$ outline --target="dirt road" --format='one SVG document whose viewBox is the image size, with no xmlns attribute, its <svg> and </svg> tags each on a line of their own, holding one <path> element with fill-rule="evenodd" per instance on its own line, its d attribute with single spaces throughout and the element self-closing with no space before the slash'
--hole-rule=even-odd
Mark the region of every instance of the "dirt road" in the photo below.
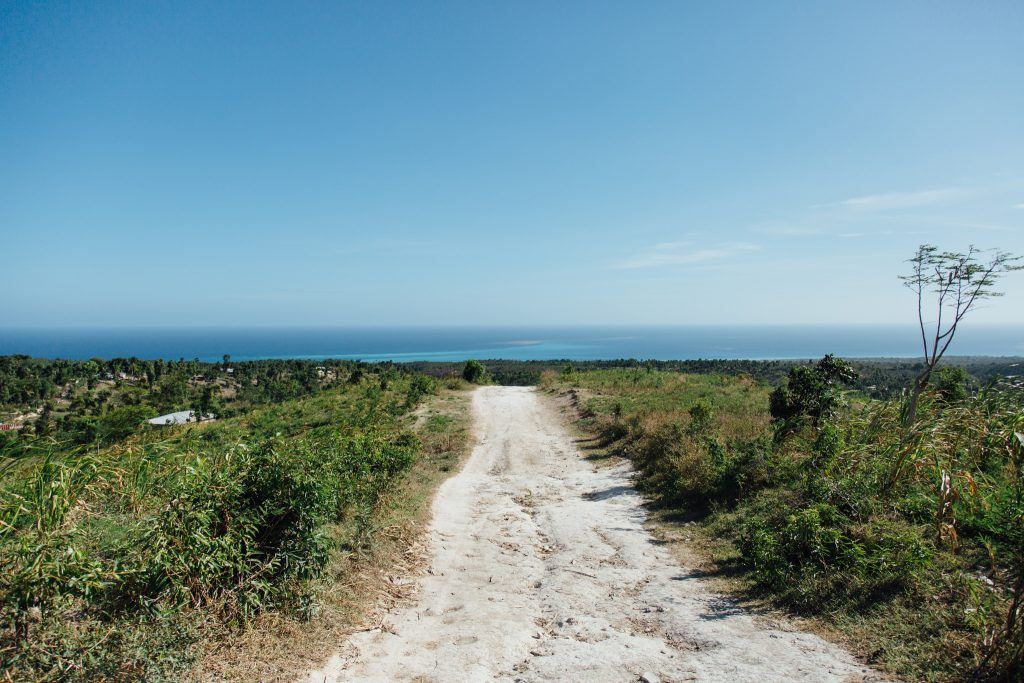
<svg viewBox="0 0 1024 683">
<path fill-rule="evenodd" d="M 528 388 L 484 387 L 474 395 L 477 444 L 463 471 L 443 484 L 436 499 L 430 537 L 432 563 L 412 601 L 386 616 L 385 628 L 355 634 L 323 670 L 311 673 L 308 681 L 638 681 L 793 681 L 872 681 L 872 673 L 840 649 L 811 634 L 772 629 L 709 590 L 656 543 L 644 528 L 645 513 L 625 465 L 598 469 L 582 457 L 552 408 Z"/>
</svg>

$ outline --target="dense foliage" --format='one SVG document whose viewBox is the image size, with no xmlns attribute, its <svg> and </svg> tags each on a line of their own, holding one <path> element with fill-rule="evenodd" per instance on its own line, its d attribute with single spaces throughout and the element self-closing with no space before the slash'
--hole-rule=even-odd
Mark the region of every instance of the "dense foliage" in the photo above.
<svg viewBox="0 0 1024 683">
<path fill-rule="evenodd" d="M 794 360 L 756 360 L 708 359 L 666 361 L 652 360 L 619 359 L 615 360 L 536 360 L 532 361 L 492 360 L 480 361 L 494 382 L 504 385 L 537 385 L 545 372 L 561 372 L 568 364 L 579 371 L 633 368 L 701 374 L 743 375 L 775 384 L 782 381 L 793 368 L 805 365 L 808 361 Z M 904 359 L 846 359 L 856 374 L 852 386 L 872 398 L 888 398 L 899 395 L 922 370 L 923 365 L 920 360 Z M 1024 374 L 1024 360 L 1019 358 L 947 357 L 947 367 L 963 368 L 977 387 L 997 377 Z M 465 365 L 455 362 L 423 362 L 403 364 L 409 369 L 438 377 L 443 377 L 461 373 Z"/>
<path fill-rule="evenodd" d="M 1024 671 L 1024 387 L 1012 380 L 997 380 L 978 388 L 959 368 L 937 373 L 921 402 L 917 421 L 909 432 L 902 428 L 905 397 L 877 401 L 841 387 L 854 380 L 849 368 L 829 356 L 814 366 L 793 369 L 777 388 L 743 377 L 682 374 L 643 369 L 548 373 L 544 386 L 572 393 L 581 408 L 584 423 L 633 460 L 641 474 L 641 486 L 661 505 L 695 515 L 710 537 L 729 539 L 719 561 L 744 573 L 755 590 L 800 613 L 814 615 L 840 627 L 877 661 L 914 678 L 942 679 L 968 677 L 1019 681 Z"/>
<path fill-rule="evenodd" d="M 812 424 L 819 425 L 821 421 L 833 417 L 842 400 L 840 387 L 853 383 L 858 376 L 848 363 L 831 355 L 827 355 L 814 366 L 798 366 L 791 369 L 785 382 L 774 389 L 769 398 L 769 410 L 773 419 L 781 423 L 780 428 L 791 430 L 798 427 L 806 420 L 810 420 Z"/>
<path fill-rule="evenodd" d="M 372 517 L 381 497 L 408 468 L 419 450 L 418 440 L 407 431 L 403 417 L 438 386 L 431 378 L 398 374 L 391 368 L 364 368 L 359 380 L 303 400 L 286 402 L 213 423 L 142 432 L 105 449 L 41 451 L 42 445 L 3 462 L 0 501 L 0 679 L 151 680 L 177 676 L 189 663 L 190 644 L 215 627 L 242 623 L 266 609 L 315 610 L 314 587 L 335 547 L 359 548 L 371 542 L 375 529 Z"/>
<path fill-rule="evenodd" d="M 486 368 L 481 362 L 474 360 L 468 360 L 465 365 L 462 372 L 462 378 L 466 381 L 473 384 L 482 384 L 488 381 L 488 373 Z"/>
<path fill-rule="evenodd" d="M 24 435 L 33 434 L 61 444 L 104 447 L 123 440 L 143 427 L 145 420 L 166 413 L 191 410 L 202 416 L 232 417 L 257 406 L 311 396 L 328 389 L 359 381 L 365 373 L 385 372 L 390 376 L 409 373 L 404 367 L 385 364 L 376 366 L 350 361 L 266 360 L 233 363 L 228 355 L 220 362 L 142 360 L 134 358 L 96 359 L 85 361 L 45 360 L 22 356 L 1 356 L 0 361 L 0 421 L 19 426 Z M 12 434 L 0 433 L 0 449 L 27 446 L 25 438 L 15 440 Z"/>
</svg>

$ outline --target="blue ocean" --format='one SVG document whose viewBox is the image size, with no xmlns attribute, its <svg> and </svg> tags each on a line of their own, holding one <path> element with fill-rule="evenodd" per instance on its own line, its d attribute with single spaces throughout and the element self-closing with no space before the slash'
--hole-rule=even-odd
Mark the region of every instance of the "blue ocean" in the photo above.
<svg viewBox="0 0 1024 683">
<path fill-rule="evenodd" d="M 829 326 L 694 326 L 650 327 L 539 327 L 351 328 L 333 327 L 295 328 L 0 328 L 0 354 L 25 354 L 38 357 L 75 359 L 123 357 L 216 360 L 229 353 L 234 360 L 278 358 L 389 360 L 396 361 L 461 361 L 469 358 L 535 360 L 558 359 L 583 360 L 608 359 L 804 359 L 832 353 L 847 357 L 912 357 L 920 354 L 920 337 L 916 327 L 891 325 Z M 948 352 L 953 355 L 1024 356 L 1024 326 L 974 326 L 964 326 Z"/>
</svg>

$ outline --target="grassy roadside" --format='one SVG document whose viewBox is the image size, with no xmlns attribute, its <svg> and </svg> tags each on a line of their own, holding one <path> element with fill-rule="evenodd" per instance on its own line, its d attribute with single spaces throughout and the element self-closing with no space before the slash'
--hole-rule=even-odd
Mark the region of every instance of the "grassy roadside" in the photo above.
<svg viewBox="0 0 1024 683">
<path fill-rule="evenodd" d="M 399 565 L 411 542 L 410 522 L 425 509 L 431 487 L 456 467 L 466 440 L 465 393 L 450 390 L 463 384 L 380 368 L 313 397 L 281 402 L 216 422 L 140 433 L 112 447 L 85 451 L 56 447 L 1 462 L 0 475 L 0 680 L 172 680 L 222 677 L 271 679 L 312 654 L 317 623 L 350 623 L 366 597 L 383 587 L 376 570 Z M 289 664 L 289 640 L 280 635 L 308 626 L 306 651 L 295 650 Z"/>
<path fill-rule="evenodd" d="M 933 391 L 917 428 L 903 441 L 898 436 L 898 403 L 847 395 L 834 418 L 781 427 L 767 414 L 771 387 L 744 377 L 700 376 L 640 369 L 547 373 L 541 387 L 572 405 L 577 429 L 590 436 L 583 451 L 596 459 L 618 455 L 629 458 L 639 472 L 638 485 L 653 501 L 652 528 L 688 566 L 696 568 L 720 590 L 767 617 L 782 612 L 800 617 L 803 626 L 839 641 L 877 668 L 913 680 L 1015 680 L 1014 658 L 1020 633 L 1004 626 L 1013 623 L 1015 573 L 1021 549 L 1020 454 L 1015 445 L 1021 425 L 1020 396 L 1012 386 L 948 399 Z"/>
<path fill-rule="evenodd" d="M 373 514 L 373 542 L 362 547 L 349 546 L 335 555 L 316 589 L 318 611 L 306 620 L 294 614 L 274 613 L 263 615 L 242 631 L 234 631 L 208 645 L 190 679 L 196 680 L 265 681 L 292 681 L 310 669 L 321 667 L 347 635 L 356 629 L 374 625 L 375 614 L 403 598 L 408 588 L 404 579 L 423 561 L 420 539 L 430 520 L 431 503 L 439 486 L 460 469 L 472 446 L 470 391 L 466 388 L 442 390 L 405 418 L 406 425 L 421 441 L 420 453 L 403 479 L 383 497 Z M 351 532 L 339 527 L 335 532 L 341 539 Z"/>
</svg>

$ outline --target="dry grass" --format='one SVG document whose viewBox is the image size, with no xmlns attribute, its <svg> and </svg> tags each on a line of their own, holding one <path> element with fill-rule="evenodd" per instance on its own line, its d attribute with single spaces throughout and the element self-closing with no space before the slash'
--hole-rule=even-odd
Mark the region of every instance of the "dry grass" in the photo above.
<svg viewBox="0 0 1024 683">
<path fill-rule="evenodd" d="M 224 638 L 207 645 L 190 679 L 195 680 L 261 681 L 289 681 L 323 665 L 353 631 L 380 626 L 383 613 L 407 597 L 413 584 L 407 580 L 424 565 L 426 548 L 420 542 L 430 520 L 430 506 L 438 486 L 458 470 L 470 451 L 471 442 L 469 393 L 464 391 L 443 391 L 410 416 L 411 426 L 423 442 L 422 452 L 400 485 L 388 495 L 376 512 L 374 540 L 368 548 L 339 552 L 326 572 L 318 593 L 319 603 L 315 616 L 305 620 L 275 612 L 259 616 L 243 631 L 226 634 Z"/>
<path fill-rule="evenodd" d="M 586 426 L 599 429 L 613 420 L 616 413 L 636 419 L 639 426 L 650 432 L 667 423 L 677 423 L 685 427 L 691 420 L 689 410 L 696 402 L 705 401 L 712 407 L 716 431 L 725 439 L 750 439 L 766 433 L 771 418 L 765 409 L 769 388 L 764 384 L 746 376 L 699 375 L 656 371 L 642 368 L 616 369 L 577 372 L 567 376 L 549 372 L 542 375 L 541 388 L 548 390 L 569 390 L 580 410 Z"/>
</svg>

